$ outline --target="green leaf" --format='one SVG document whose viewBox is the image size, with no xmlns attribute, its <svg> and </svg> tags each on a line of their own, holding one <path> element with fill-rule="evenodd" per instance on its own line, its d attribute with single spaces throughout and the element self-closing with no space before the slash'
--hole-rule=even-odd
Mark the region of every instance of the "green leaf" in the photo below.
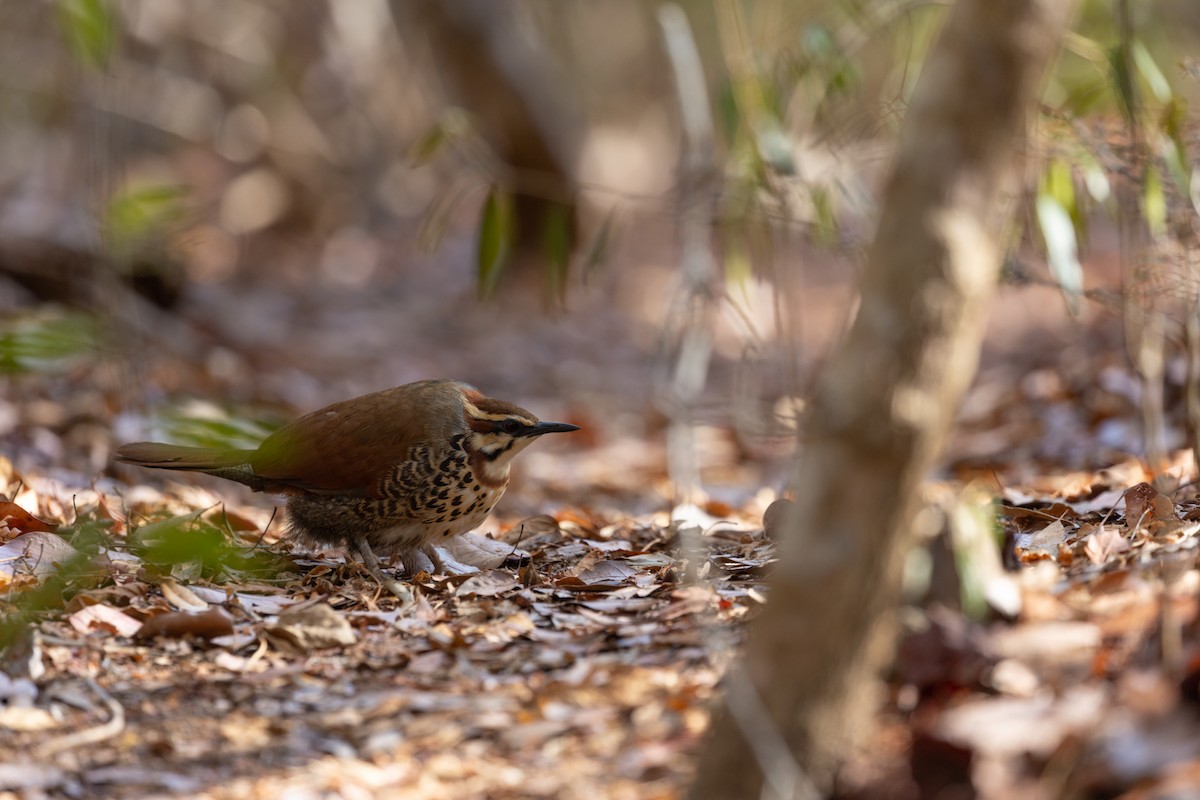
<svg viewBox="0 0 1200 800">
<path fill-rule="evenodd" d="M 1083 271 L 1079 261 L 1075 227 L 1068 210 L 1050 193 L 1039 193 L 1036 202 L 1036 215 L 1046 246 L 1049 266 L 1064 294 L 1071 315 L 1078 314 L 1083 287 Z"/>
<path fill-rule="evenodd" d="M 101 340 L 101 328 L 93 317 L 79 313 L 62 313 L 64 314 L 19 316 L 0 320 L 0 374 L 7 373 L 34 372 L 51 373 L 66 370 L 84 358 L 95 354 Z"/>
<path fill-rule="evenodd" d="M 151 566 L 182 579 L 206 578 L 215 581 L 240 580 L 248 573 L 275 575 L 290 566 L 290 562 L 269 551 L 248 548 L 229 542 L 224 529 L 203 516 L 209 508 L 188 514 L 159 520 L 141 525 L 132 532 L 129 538 L 130 546 Z"/>
<path fill-rule="evenodd" d="M 542 237 L 542 248 L 546 261 L 546 275 L 547 287 L 551 297 L 560 302 L 565 301 L 566 285 L 570 254 L 574 246 L 572 224 L 573 205 L 555 202 L 548 206 Z"/>
<path fill-rule="evenodd" d="M 1179 97 L 1173 97 L 1165 106 L 1158 124 L 1164 135 L 1161 145 L 1162 157 L 1174 182 L 1181 193 L 1190 197 L 1193 193 L 1193 173 L 1188 156 L 1186 131 L 1187 111 L 1185 101 Z"/>
<path fill-rule="evenodd" d="M 593 239 L 584 258 L 582 278 L 585 282 L 606 259 L 610 245 L 613 232 L 616 210 L 616 205 L 609 211 Z"/>
<path fill-rule="evenodd" d="M 1048 166 L 1042 178 L 1040 194 L 1047 195 L 1052 198 L 1074 217 L 1077 205 L 1073 179 L 1070 166 L 1063 159 L 1054 159 Z"/>
<path fill-rule="evenodd" d="M 1129 65 L 1124 58 L 1123 50 L 1117 45 L 1109 49 L 1109 61 L 1114 92 L 1120 102 L 1120 106 L 1127 120 L 1135 120 L 1138 106 L 1135 88 Z"/>
<path fill-rule="evenodd" d="M 511 195 L 496 185 L 490 190 L 482 212 L 477 251 L 477 284 L 480 297 L 485 298 L 491 295 L 510 257 L 515 231 L 515 217 Z"/>
<path fill-rule="evenodd" d="M 117 34 L 117 23 L 115 15 L 107 0 L 59 0 L 57 9 L 58 25 L 69 48 L 77 60 L 93 68 L 102 69 L 107 65 L 115 46 Z"/>
<path fill-rule="evenodd" d="M 727 78 L 720 85 L 717 92 L 716 117 L 720 125 L 722 134 L 727 141 L 734 138 L 741 124 L 741 110 L 736 99 L 735 90 L 732 81 Z"/>
<path fill-rule="evenodd" d="M 435 124 L 419 139 L 409 148 L 407 155 L 408 164 L 412 167 L 421 166 L 429 162 L 440 150 L 447 140 L 445 129 L 439 124 Z"/>
<path fill-rule="evenodd" d="M 1172 94 L 1170 83 L 1155 61 L 1143 42 L 1139 40 L 1133 40 L 1131 47 L 1131 52 L 1134 63 L 1152 93 L 1159 102 L 1166 103 L 1170 101 Z"/>
<path fill-rule="evenodd" d="M 1051 197 L 1069 216 L 1074 229 L 1074 240 L 1080 240 L 1085 235 L 1086 217 L 1079 203 L 1072 166 L 1065 159 L 1057 158 L 1050 162 L 1041 179 L 1039 194 Z"/>
<path fill-rule="evenodd" d="M 407 155 L 410 166 L 415 167 L 423 165 L 433 158 L 447 144 L 470 135 L 474 132 L 475 128 L 470 113 L 460 108 L 452 107 L 445 110 L 434 124 L 409 148 Z"/>
<path fill-rule="evenodd" d="M 815 227 L 813 234 L 816 242 L 828 245 L 836 243 L 838 232 L 838 224 L 834 210 L 833 203 L 828 190 L 824 186 L 810 185 L 809 190 L 810 199 L 813 205 Z"/>
<path fill-rule="evenodd" d="M 1151 164 L 1146 169 L 1143 191 L 1143 215 L 1146 221 L 1147 227 L 1153 237 L 1157 238 L 1165 234 L 1167 225 L 1167 204 L 1160 174 L 1157 168 Z"/>
<path fill-rule="evenodd" d="M 172 442 L 191 446 L 242 449 L 254 449 L 279 426 L 280 421 L 274 418 L 266 419 L 244 415 L 237 415 L 218 409 L 212 409 L 212 416 L 198 416 L 194 408 L 183 407 L 164 416 L 162 422 L 162 435 Z"/>
<path fill-rule="evenodd" d="M 153 185 L 128 188 L 115 193 L 109 200 L 104 213 L 105 224 L 110 250 L 119 263 L 130 259 L 149 244 L 164 239 L 186 214 L 184 201 L 188 193 L 186 187 L 169 185 Z"/>
<path fill-rule="evenodd" d="M 729 295 L 734 295 L 735 291 L 749 301 L 749 289 L 753 272 L 751 258 L 743 236 L 734 234 L 732 230 L 727 238 L 724 256 L 724 268 L 726 284 L 730 287 Z"/>
</svg>

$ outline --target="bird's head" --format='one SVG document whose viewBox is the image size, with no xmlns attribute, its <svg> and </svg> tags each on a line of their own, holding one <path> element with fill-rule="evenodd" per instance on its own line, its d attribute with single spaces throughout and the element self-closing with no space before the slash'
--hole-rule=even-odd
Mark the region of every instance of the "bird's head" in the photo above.
<svg viewBox="0 0 1200 800">
<path fill-rule="evenodd" d="M 542 434 L 579 430 L 579 426 L 565 423 L 539 421 L 532 413 L 511 403 L 489 398 L 473 390 L 465 390 L 463 396 L 463 412 L 468 431 L 466 447 L 486 479 L 495 482 L 506 481 L 510 460 Z"/>
</svg>

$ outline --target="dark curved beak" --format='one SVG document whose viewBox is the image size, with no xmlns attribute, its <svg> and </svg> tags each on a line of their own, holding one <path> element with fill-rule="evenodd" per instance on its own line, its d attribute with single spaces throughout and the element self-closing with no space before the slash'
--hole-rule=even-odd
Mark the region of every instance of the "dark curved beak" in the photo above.
<svg viewBox="0 0 1200 800">
<path fill-rule="evenodd" d="M 540 422 L 535 425 L 527 429 L 523 432 L 525 436 L 538 436 L 549 433 L 562 432 L 569 432 L 579 430 L 580 426 L 566 423 L 550 422 Z"/>
</svg>

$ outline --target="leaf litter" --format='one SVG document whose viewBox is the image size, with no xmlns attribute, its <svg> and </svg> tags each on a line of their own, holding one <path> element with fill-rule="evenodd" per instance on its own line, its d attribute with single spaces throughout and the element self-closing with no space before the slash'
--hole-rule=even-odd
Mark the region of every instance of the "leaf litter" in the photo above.
<svg viewBox="0 0 1200 800">
<path fill-rule="evenodd" d="M 41 786 L 66 794 L 89 784 L 116 798 L 166 792 L 218 797 L 296 793 L 409 797 L 679 797 L 708 724 L 719 681 L 748 622 L 766 599 L 766 579 L 777 555 L 771 538 L 786 535 L 794 505 L 770 495 L 744 509 L 715 501 L 635 516 L 580 506 L 488 524 L 489 534 L 460 537 L 442 554 L 457 565 L 451 574 L 417 576 L 404 599 L 385 592 L 338 550 L 313 551 L 282 538 L 264 508 L 232 504 L 206 488 L 48 483 L 0 461 L 1 486 L 22 510 L 57 533 L 7 527 L 8 602 L 21 610 L 19 634 L 37 643 L 0 673 L 9 683 L 0 728 L 13 759 L 29 755 L 25 777 L 0 769 L 0 787 Z M 1100 470 L 1049 471 L 1001 486 L 996 475 L 931 486 L 926 499 L 948 532 L 949 573 L 939 567 L 937 536 L 917 551 L 934 562 L 909 591 L 900 646 L 887 680 L 870 761 L 858 777 L 864 798 L 953 786 L 995 797 L 1025 796 L 1050 782 L 1085 793 L 1116 793 L 1135 782 L 1170 786 L 1198 756 L 1185 745 L 1200 734 L 1191 716 L 1200 700 L 1200 650 L 1196 650 L 1199 505 L 1157 490 L 1139 463 L 1126 460 Z M 675 533 L 680 523 L 703 531 L 703 564 L 689 565 Z M 87 730 L 86 747 L 66 737 Z"/>
<path fill-rule="evenodd" d="M 226 518 L 259 519 L 256 509 L 222 508 L 194 490 L 182 497 L 171 490 L 134 503 L 101 491 L 92 500 L 120 513 L 84 548 L 88 569 L 57 575 L 75 595 L 68 614 L 49 609 L 25 615 L 24 630 L 44 638 L 38 660 L 47 673 L 31 686 L 30 706 L 48 726 L 0 718 L 10 753 L 32 752 L 52 741 L 62 747 L 42 763 L 58 791 L 90 781 L 110 796 L 137 796 L 150 790 L 234 797 L 244 795 L 259 775 L 279 792 L 304 775 L 307 785 L 338 793 L 389 793 L 399 797 L 583 797 L 589 785 L 629 797 L 658 797 L 682 787 L 691 771 L 690 757 L 707 727 L 710 701 L 742 621 L 756 604 L 745 591 L 759 586 L 774 546 L 747 518 L 735 537 L 726 530 L 711 535 L 712 583 L 685 585 L 668 514 L 637 521 L 577 510 L 514 521 L 492 536 L 464 536 L 447 555 L 469 563 L 464 574 L 418 575 L 409 598 L 394 598 L 337 550 L 312 552 L 289 540 L 225 523 Z M 66 522 L 51 536 L 70 555 L 79 532 Z M 45 576 L 23 561 L 12 581 L 33 586 Z M 109 704 L 88 689 L 93 683 L 122 708 L 119 732 Z M 67 739 L 81 729 L 99 732 L 84 748 Z M 67 509 L 56 499 L 38 496 L 37 505 Z"/>
</svg>

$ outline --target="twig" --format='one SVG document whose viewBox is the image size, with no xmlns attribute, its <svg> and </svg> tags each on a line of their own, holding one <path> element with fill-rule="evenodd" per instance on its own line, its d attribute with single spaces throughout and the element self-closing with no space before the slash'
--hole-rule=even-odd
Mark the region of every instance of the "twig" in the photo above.
<svg viewBox="0 0 1200 800">
<path fill-rule="evenodd" d="M 117 736 L 124 730 L 126 721 L 124 709 L 122 705 L 90 677 L 85 677 L 84 681 L 89 688 L 102 702 L 109 712 L 110 717 L 105 723 L 73 733 L 58 737 L 43 743 L 35 749 L 35 754 L 41 758 L 47 758 L 62 752 L 88 745 L 97 744 Z"/>
<path fill-rule="evenodd" d="M 735 666 L 727 671 L 725 680 L 726 696 L 725 705 L 737 724 L 760 766 L 766 784 L 776 797 L 800 800 L 816 800 L 822 796 L 796 761 L 787 743 L 774 723 L 753 683 L 740 667 Z"/>
</svg>

